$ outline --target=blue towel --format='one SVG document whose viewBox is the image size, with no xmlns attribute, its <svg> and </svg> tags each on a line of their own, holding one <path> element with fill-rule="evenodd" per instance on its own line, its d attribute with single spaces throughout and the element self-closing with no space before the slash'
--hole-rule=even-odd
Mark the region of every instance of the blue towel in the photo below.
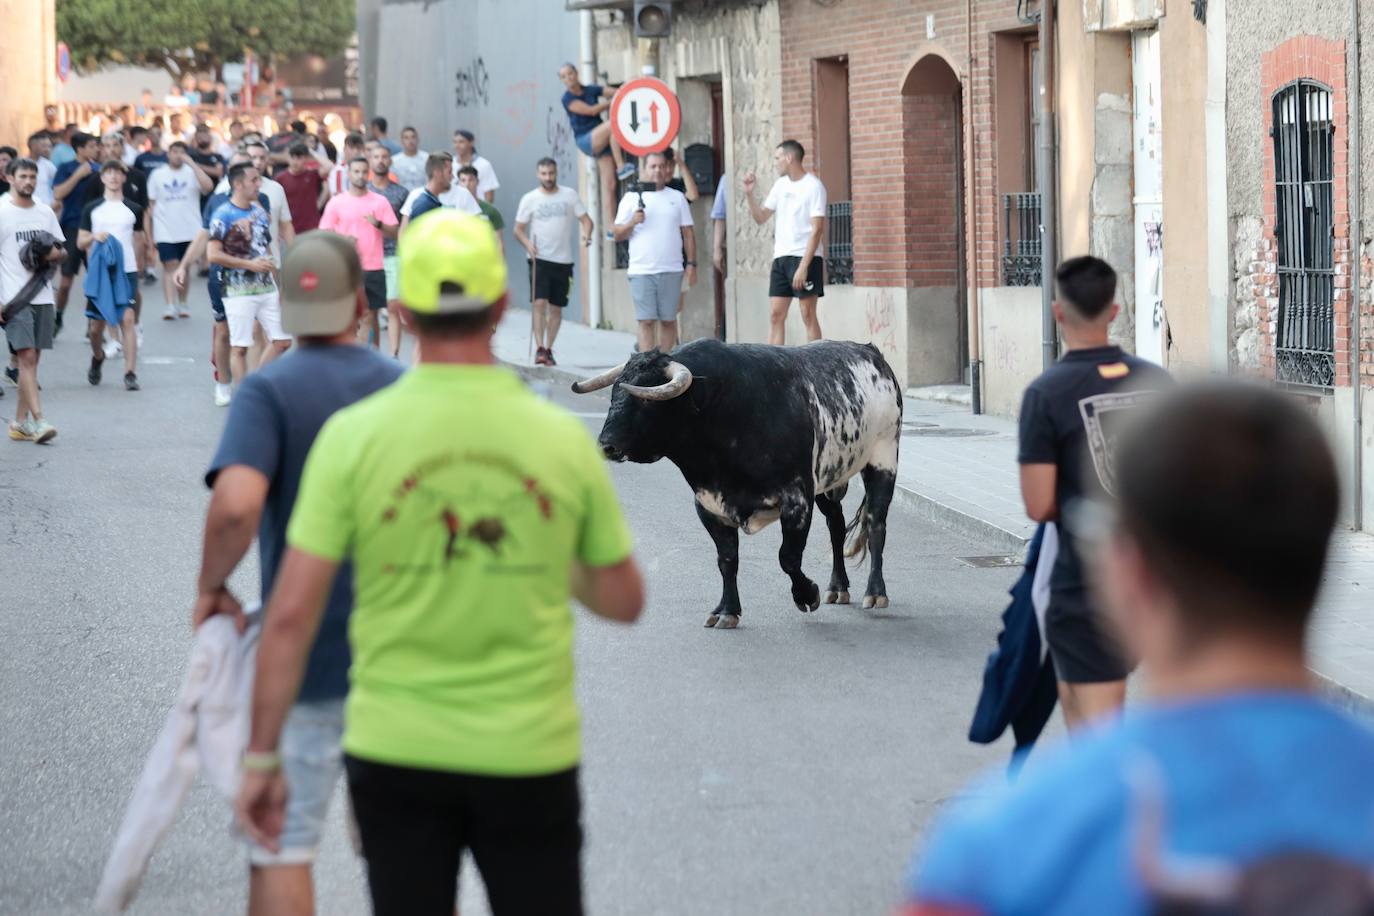
<svg viewBox="0 0 1374 916">
<path fill-rule="evenodd" d="M 997 740 L 1010 724 L 1016 741 L 1013 769 L 1034 744 L 1050 717 L 1057 702 L 1057 685 L 1052 661 L 1041 649 L 1041 639 L 1032 594 L 1032 589 L 1045 530 L 1042 523 L 1030 543 L 1024 572 L 1010 590 L 1012 601 L 1002 615 L 1003 625 L 996 648 L 987 659 L 982 689 L 970 728 L 969 739 L 977 743 L 991 743 Z"/>
<path fill-rule="evenodd" d="M 109 235 L 105 241 L 93 243 L 88 254 L 87 270 L 83 291 L 89 303 L 88 315 L 93 308 L 100 318 L 108 323 L 118 325 L 125 309 L 133 303 L 133 292 L 130 287 L 124 265 L 124 256 L 120 242 Z"/>
</svg>

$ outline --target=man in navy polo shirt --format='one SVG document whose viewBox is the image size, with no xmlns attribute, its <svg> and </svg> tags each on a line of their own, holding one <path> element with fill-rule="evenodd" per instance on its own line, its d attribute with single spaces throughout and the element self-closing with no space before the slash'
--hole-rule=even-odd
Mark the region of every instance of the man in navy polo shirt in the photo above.
<svg viewBox="0 0 1374 916">
<path fill-rule="evenodd" d="M 581 85 L 576 66 L 566 62 L 559 70 L 559 77 L 567 89 L 562 97 L 562 104 L 567 114 L 577 147 L 587 156 L 596 158 L 600 172 L 604 207 L 602 212 L 608 216 L 614 213 L 616 204 L 615 188 L 617 180 L 629 179 L 635 175 L 635 166 L 626 162 L 608 121 L 602 121 L 601 114 L 609 110 L 613 96 L 608 87 L 597 85 Z"/>
</svg>

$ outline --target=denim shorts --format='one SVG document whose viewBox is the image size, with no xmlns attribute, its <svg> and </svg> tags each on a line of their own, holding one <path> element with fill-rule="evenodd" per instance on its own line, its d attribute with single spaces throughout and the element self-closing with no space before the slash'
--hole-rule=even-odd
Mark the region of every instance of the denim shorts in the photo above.
<svg viewBox="0 0 1374 916">
<path fill-rule="evenodd" d="M 263 867 L 312 864 L 316 857 L 329 805 L 343 770 L 343 758 L 341 744 L 344 721 L 344 698 L 296 703 L 288 715 L 280 742 L 282 764 L 288 790 L 285 822 L 280 841 L 280 851 L 275 853 L 250 842 L 249 860 L 253 865 Z"/>
<path fill-rule="evenodd" d="M 628 280 L 635 309 L 636 321 L 677 321 L 683 272 L 628 276 Z"/>
<path fill-rule="evenodd" d="M 589 157 L 598 156 L 611 156 L 609 144 L 603 147 L 599 153 L 593 153 L 592 131 L 589 131 L 575 136 L 575 144 L 579 150 Z"/>
</svg>

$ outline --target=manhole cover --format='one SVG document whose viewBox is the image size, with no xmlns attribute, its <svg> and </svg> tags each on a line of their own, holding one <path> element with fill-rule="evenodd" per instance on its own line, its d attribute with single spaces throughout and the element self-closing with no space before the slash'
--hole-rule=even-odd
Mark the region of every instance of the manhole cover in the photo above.
<svg viewBox="0 0 1374 916">
<path fill-rule="evenodd" d="M 902 435 L 907 436 L 938 437 L 975 437 L 995 435 L 995 431 L 961 428 L 930 426 L 925 426 L 914 428 L 909 426 L 904 428 Z"/>
<path fill-rule="evenodd" d="M 959 561 L 971 567 L 978 568 L 995 568 L 1016 567 L 1022 565 L 1022 558 L 1018 555 L 995 555 L 989 556 L 956 557 Z"/>
</svg>

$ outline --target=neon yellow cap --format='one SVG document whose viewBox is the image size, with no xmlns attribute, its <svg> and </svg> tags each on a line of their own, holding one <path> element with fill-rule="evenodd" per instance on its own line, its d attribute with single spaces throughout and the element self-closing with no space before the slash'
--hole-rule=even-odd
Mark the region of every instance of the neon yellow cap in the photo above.
<svg viewBox="0 0 1374 916">
<path fill-rule="evenodd" d="M 401 301 L 411 310 L 425 314 L 449 314 L 479 311 L 495 303 L 506 292 L 507 270 L 495 233 L 485 219 L 448 208 L 430 210 L 410 223 L 398 246 Z"/>
</svg>

